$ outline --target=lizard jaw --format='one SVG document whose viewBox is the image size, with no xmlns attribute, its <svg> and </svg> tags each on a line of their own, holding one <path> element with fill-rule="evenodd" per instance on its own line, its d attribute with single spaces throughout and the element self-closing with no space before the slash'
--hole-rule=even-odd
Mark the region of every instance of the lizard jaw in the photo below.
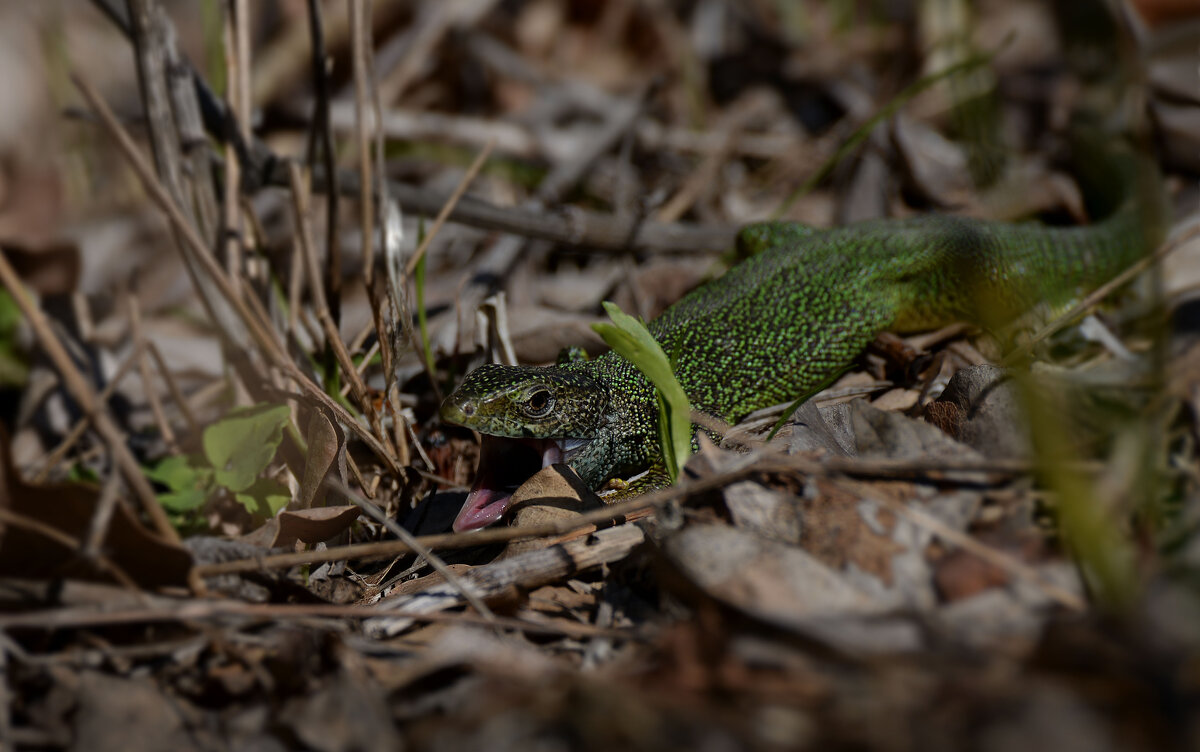
<svg viewBox="0 0 1200 752">
<path fill-rule="evenodd" d="M 510 505 L 512 494 L 522 483 L 541 469 L 556 463 L 567 462 L 587 444 L 590 440 L 568 439 L 538 439 L 499 437 L 484 434 L 482 438 L 479 463 L 475 482 L 453 524 L 453 531 L 460 532 L 484 528 L 500 520 Z"/>
</svg>

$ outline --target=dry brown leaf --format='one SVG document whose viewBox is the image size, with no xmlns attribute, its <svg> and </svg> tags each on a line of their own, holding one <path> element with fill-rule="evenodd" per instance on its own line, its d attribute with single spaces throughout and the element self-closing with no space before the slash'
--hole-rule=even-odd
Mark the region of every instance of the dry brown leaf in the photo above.
<svg viewBox="0 0 1200 752">
<path fill-rule="evenodd" d="M 345 531 L 360 516 L 361 510 L 357 505 L 343 505 L 345 506 L 326 507 L 298 510 L 285 510 L 276 517 L 279 523 L 278 535 L 272 547 L 292 545 L 297 540 L 310 544 L 326 541 Z"/>
<path fill-rule="evenodd" d="M 512 496 L 510 512 L 514 525 L 520 527 L 563 521 L 576 517 L 586 511 L 602 508 L 603 504 L 597 495 L 583 483 L 569 466 L 562 464 L 555 464 L 540 471 L 520 486 Z M 551 545 L 554 541 L 547 539 L 515 540 L 507 546 L 504 555 L 509 556 Z"/>
<path fill-rule="evenodd" d="M 0 508 L 51 529 L 81 545 L 86 539 L 98 506 L 100 493 L 96 488 L 79 484 L 48 484 L 35 486 L 22 480 L 11 462 L 7 435 L 0 429 Z M 186 549 L 169 544 L 147 530 L 128 510 L 124 504 L 118 503 L 113 510 L 101 547 L 103 554 L 139 585 L 149 588 L 186 584 L 193 559 Z M 30 578 L 75 578 L 111 581 L 113 576 L 80 556 L 80 552 L 66 543 L 14 522 L 0 525 L 0 575 Z"/>
<path fill-rule="evenodd" d="M 346 479 L 345 454 L 345 434 L 322 406 L 310 405 L 311 410 L 306 437 L 308 445 L 303 474 L 294 505 L 300 510 L 324 503 L 325 494 L 324 481 L 337 470 L 334 478 L 345 485 Z"/>
</svg>

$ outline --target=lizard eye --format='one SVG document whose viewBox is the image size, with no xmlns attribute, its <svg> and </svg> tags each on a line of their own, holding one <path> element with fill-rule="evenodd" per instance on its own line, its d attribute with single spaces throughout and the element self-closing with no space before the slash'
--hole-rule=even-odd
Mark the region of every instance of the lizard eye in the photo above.
<svg viewBox="0 0 1200 752">
<path fill-rule="evenodd" d="M 534 417 L 540 417 L 545 415 L 552 409 L 554 402 L 554 398 L 550 391 L 544 388 L 537 388 L 528 395 L 526 402 L 529 414 Z"/>
</svg>

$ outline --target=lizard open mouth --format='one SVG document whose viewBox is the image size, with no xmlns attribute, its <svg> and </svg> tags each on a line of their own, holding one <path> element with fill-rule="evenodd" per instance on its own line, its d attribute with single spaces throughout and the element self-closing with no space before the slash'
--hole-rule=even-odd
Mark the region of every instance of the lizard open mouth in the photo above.
<svg viewBox="0 0 1200 752">
<path fill-rule="evenodd" d="M 453 530 L 459 532 L 483 528 L 500 520 L 509 506 L 513 492 L 522 484 L 541 469 L 556 463 L 567 462 L 587 444 L 590 440 L 514 438 L 483 435 L 476 480 L 453 524 Z"/>
</svg>

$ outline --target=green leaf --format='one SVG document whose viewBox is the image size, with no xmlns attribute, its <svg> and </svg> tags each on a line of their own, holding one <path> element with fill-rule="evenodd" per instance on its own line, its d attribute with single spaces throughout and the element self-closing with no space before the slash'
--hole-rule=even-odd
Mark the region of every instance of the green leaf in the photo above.
<svg viewBox="0 0 1200 752">
<path fill-rule="evenodd" d="M 203 434 L 203 447 L 206 458 L 215 470 L 215 479 L 218 484 L 236 493 L 248 489 L 268 466 L 282 440 L 283 430 L 290 417 L 290 408 L 285 405 L 261 404 L 233 411 L 224 418 L 206 428 Z"/>
<path fill-rule="evenodd" d="M 168 456 L 157 463 L 154 467 L 145 469 L 145 475 L 151 480 L 166 486 L 172 490 L 179 490 L 189 487 L 195 479 L 196 471 L 185 456 Z"/>
<path fill-rule="evenodd" d="M 158 502 L 167 510 L 176 513 L 191 511 L 199 508 L 207 501 L 209 494 L 207 488 L 197 487 L 186 491 L 172 492 L 157 495 Z"/>
<path fill-rule="evenodd" d="M 23 387 L 27 381 L 29 368 L 28 357 L 21 346 L 18 335 L 22 315 L 15 301 L 7 290 L 0 288 L 0 386 L 9 387 Z"/>
<path fill-rule="evenodd" d="M 687 396 L 676 378 L 670 362 L 659 343 L 652 337 L 642 322 L 624 313 L 612 302 L 604 302 L 604 308 L 614 323 L 593 323 L 593 328 L 612 349 L 635 365 L 656 388 L 659 410 L 659 427 L 660 443 L 665 465 L 672 483 L 678 479 L 680 469 L 692 452 L 691 406 Z"/>
<path fill-rule="evenodd" d="M 22 314 L 15 300 L 7 289 L 0 289 L 0 332 L 6 336 L 15 334 L 18 326 L 22 319 Z"/>
<path fill-rule="evenodd" d="M 79 462 L 77 462 L 68 469 L 67 476 L 68 483 L 80 483 L 90 485 L 99 485 L 99 475 L 91 468 Z"/>
<path fill-rule="evenodd" d="M 165 458 L 152 468 L 145 470 L 145 474 L 149 479 L 166 486 L 170 491 L 166 493 L 158 494 L 158 499 L 165 509 L 178 513 L 197 509 L 208 499 L 212 490 L 213 471 L 206 467 L 194 467 L 186 456 L 171 456 Z"/>
<path fill-rule="evenodd" d="M 270 478 L 260 478 L 242 492 L 235 494 L 235 498 L 251 513 L 265 517 L 272 517 L 282 509 L 292 499 L 289 490 L 285 484 Z"/>
</svg>

